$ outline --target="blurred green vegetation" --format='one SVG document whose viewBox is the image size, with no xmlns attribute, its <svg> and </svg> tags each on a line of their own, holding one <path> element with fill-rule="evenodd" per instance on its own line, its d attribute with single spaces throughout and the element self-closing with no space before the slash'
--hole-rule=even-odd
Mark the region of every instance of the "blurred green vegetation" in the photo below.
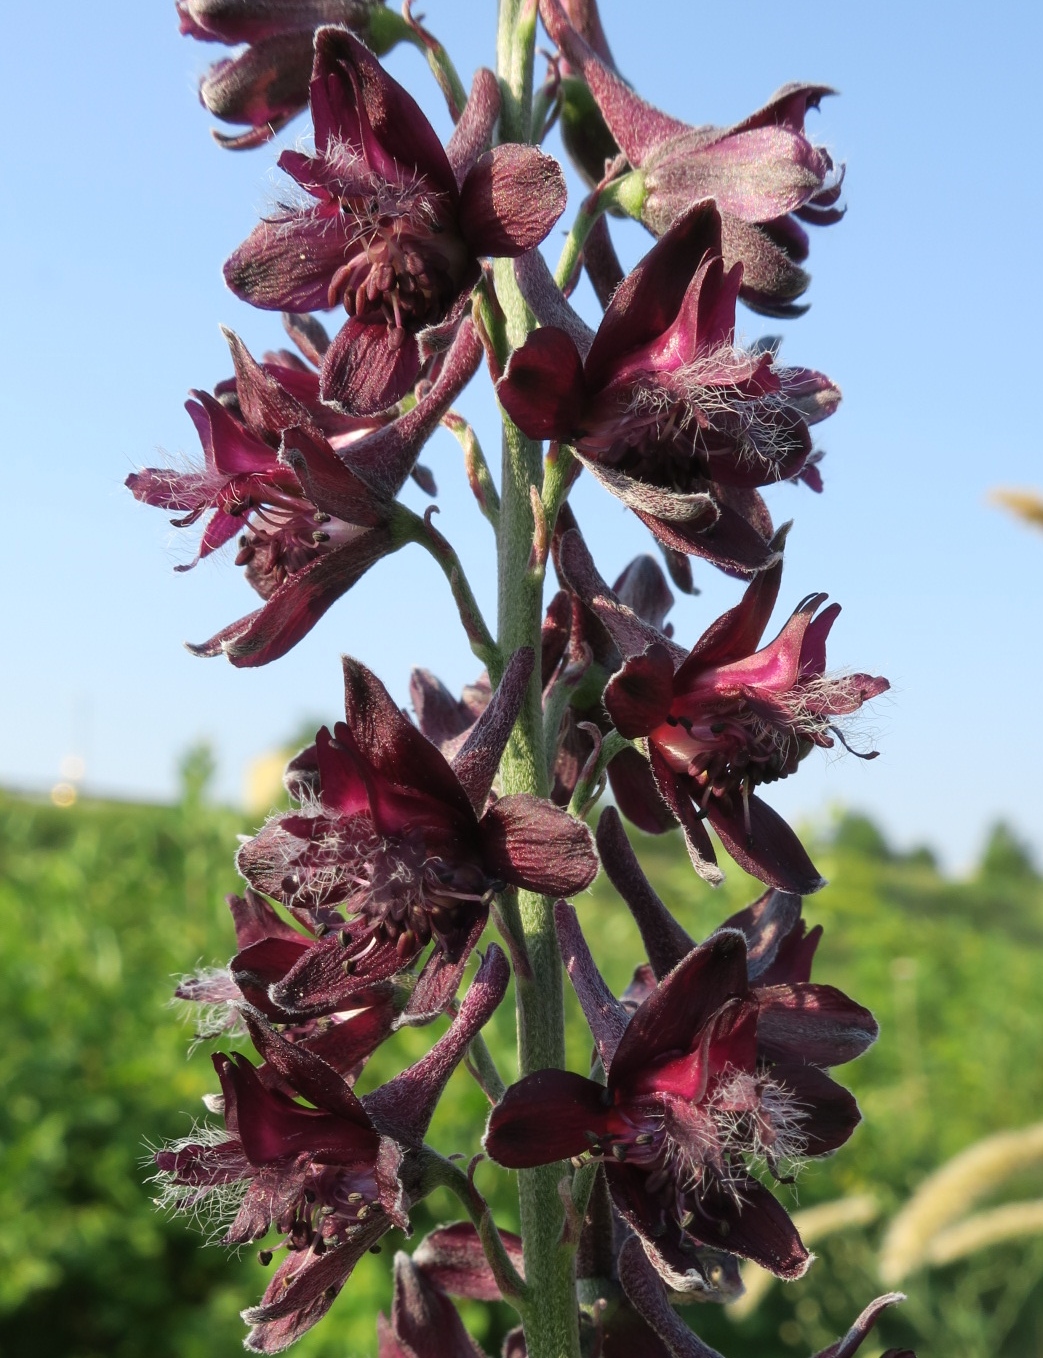
<svg viewBox="0 0 1043 1358">
<path fill-rule="evenodd" d="M 183 800 L 174 808 L 85 801 L 66 807 L 0 794 L 0 925 L 4 1029 L 0 1046 L 0 1352 L 46 1358 L 221 1358 L 241 1350 L 239 1309 L 258 1298 L 267 1276 L 252 1250 L 237 1258 L 204 1242 L 184 1221 L 164 1219 L 150 1206 L 148 1147 L 187 1134 L 215 1083 L 206 1043 L 188 1057 L 192 1029 L 168 1005 L 175 975 L 227 958 L 234 940 L 222 896 L 235 888 L 234 835 L 255 829 L 238 813 L 207 804 L 207 753 L 195 750 L 183 762 Z M 872 1194 L 879 1204 L 878 1220 L 816 1242 L 821 1262 L 798 1284 L 770 1286 L 758 1308 L 740 1322 L 710 1307 L 688 1314 L 705 1338 L 732 1358 L 811 1353 L 841 1334 L 866 1301 L 881 1290 L 875 1255 L 886 1223 L 928 1173 L 958 1151 L 991 1132 L 1028 1125 L 1043 1118 L 1043 984 L 1043 882 L 1023 845 L 1002 825 L 993 832 L 977 873 L 960 882 L 942 876 L 929 849 L 898 855 L 869 821 L 850 814 L 811 839 L 830 886 L 805 905 L 809 922 L 826 926 L 815 977 L 846 989 L 878 1014 L 884 1035 L 867 1057 L 840 1072 L 859 1097 L 867 1120 L 848 1148 L 805 1170 L 787 1205 L 803 1209 L 846 1196 Z M 906 1280 L 909 1303 L 886 1317 L 864 1358 L 891 1344 L 912 1344 L 923 1358 L 1025 1358 L 1043 1351 L 1043 1240 L 1028 1237 Z M 389 1260 L 401 1241 L 391 1238 L 380 1256 L 367 1256 L 332 1313 L 295 1351 L 303 1358 L 341 1358 L 375 1353 L 374 1313 L 389 1306 Z M 701 936 L 760 892 L 736 870 L 715 893 L 694 878 L 675 836 L 639 846 L 650 876 L 692 935 Z M 636 930 L 610 890 L 602 883 L 577 904 L 607 978 L 618 992 L 639 958 Z M 444 1151 L 473 1153 L 487 1104 L 461 1070 L 438 1111 L 430 1139 Z M 432 1032 L 406 1029 L 380 1051 L 359 1085 L 363 1092 L 423 1053 Z M 487 1164 L 477 1174 L 505 1226 L 514 1225 L 510 1177 Z M 491 1350 L 511 1317 L 508 1309 L 470 1306 L 465 1318 Z M 511 1077 L 514 1021 L 506 1004 L 490 1026 L 488 1042 Z M 432 1223 L 460 1216 L 449 1196 L 436 1196 L 415 1213 L 417 1239 Z M 990 1202 L 1043 1195 L 1043 1175 L 1029 1167 Z M 572 1003 L 569 1052 L 575 1069 L 584 1068 L 590 1040 Z"/>
</svg>

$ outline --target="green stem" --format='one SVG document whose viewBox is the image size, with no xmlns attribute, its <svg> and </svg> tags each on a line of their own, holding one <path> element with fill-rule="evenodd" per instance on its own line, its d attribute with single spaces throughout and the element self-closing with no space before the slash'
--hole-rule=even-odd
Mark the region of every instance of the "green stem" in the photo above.
<svg viewBox="0 0 1043 1358">
<path fill-rule="evenodd" d="M 635 170 L 594 190 L 582 204 L 563 247 L 555 273 L 555 281 L 562 290 L 568 285 L 578 264 L 587 237 L 599 217 L 612 207 L 618 207 L 629 215 L 639 217 L 645 189 L 643 177 Z"/>
<path fill-rule="evenodd" d="M 498 651 L 456 553 L 447 540 L 435 529 L 430 521 L 435 507 L 430 508 L 422 519 L 400 504 L 396 509 L 400 530 L 411 540 L 425 548 L 438 564 L 448 580 L 461 622 L 473 652 L 492 672 L 501 670 Z"/>
</svg>

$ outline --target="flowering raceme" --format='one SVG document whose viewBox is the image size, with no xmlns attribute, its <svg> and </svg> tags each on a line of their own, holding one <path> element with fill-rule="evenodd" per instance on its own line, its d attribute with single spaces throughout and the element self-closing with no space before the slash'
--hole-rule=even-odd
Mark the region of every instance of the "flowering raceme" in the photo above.
<svg viewBox="0 0 1043 1358">
<path fill-rule="evenodd" d="M 869 1011 L 811 972 L 821 928 L 805 926 L 801 897 L 824 884 L 796 835 L 759 795 L 816 749 L 846 743 L 841 724 L 889 685 L 879 676 L 826 671 L 826 640 L 839 609 L 810 594 L 767 645 L 762 639 L 777 599 L 789 523 L 776 529 L 761 492 L 780 480 L 822 489 L 812 428 L 838 408 L 840 389 L 823 373 L 782 363 L 777 339 L 740 341 L 736 305 L 793 317 L 806 284 L 804 224 L 836 221 L 842 175 L 804 129 L 826 86 L 785 85 L 764 108 L 731 127 L 688 127 L 648 104 L 618 76 L 595 0 L 500 2 L 495 71 L 479 67 L 467 92 L 446 46 L 404 5 L 401 16 L 380 0 L 175 0 L 184 34 L 237 47 L 202 79 L 203 103 L 236 130 L 216 137 L 227 148 L 258 146 L 302 112 L 313 132 L 278 157 L 291 191 L 224 262 L 233 294 L 261 312 L 281 311 L 294 347 L 254 357 L 228 330 L 234 375 L 188 402 L 204 454 L 201 467 L 145 468 L 127 479 L 133 493 L 199 536 L 192 566 L 230 544 L 261 606 L 190 650 L 246 668 L 281 658 L 375 562 L 412 543 L 445 575 L 479 677 L 457 697 L 426 668 L 411 671 L 412 720 L 365 662 L 344 657 L 344 713 L 287 764 L 284 802 L 239 847 L 240 894 L 229 895 L 236 953 L 177 984 L 200 1040 L 253 1046 L 213 1056 L 221 1091 L 205 1100 L 215 1119 L 155 1155 L 161 1201 L 280 1261 L 259 1303 L 245 1311 L 251 1352 L 280 1353 L 323 1318 L 361 1258 L 396 1230 L 408 1235 L 428 1194 L 451 1194 L 464 1212 L 396 1256 L 377 1330 L 380 1358 L 483 1358 L 456 1297 L 514 1308 L 516 1320 L 491 1315 L 488 1335 L 504 1358 L 718 1358 L 674 1308 L 727 1304 L 742 1292 L 741 1259 L 798 1279 L 812 1260 L 775 1189 L 850 1138 L 861 1113 L 831 1072 L 870 1047 L 878 1029 Z M 698 942 L 645 878 L 621 817 L 649 834 L 682 827 L 694 870 L 715 885 L 722 877 L 709 831 L 768 890 Z M 443 424 L 462 445 L 465 478 L 496 542 L 496 565 L 472 588 L 458 547 L 412 508 L 413 488 L 438 493 L 421 454 Z M 643 555 L 601 578 L 568 499 L 584 467 L 653 532 L 665 563 Z M 642 936 L 622 996 L 609 991 L 569 900 L 591 887 L 602 865 Z M 677 590 L 695 596 L 693 556 L 743 581 L 744 594 L 686 650 L 667 619 Z M 446 141 L 377 58 L 399 41 L 423 54 L 455 129 Z M 464 394 L 484 359 L 504 413 L 499 474 L 487 464 Z M 591 189 L 566 224 L 554 273 L 541 250 L 567 205 L 563 169 L 541 146 L 556 120 Z M 482 1148 L 454 1116 L 431 1119 L 458 1066 L 490 1107 Z M 640 218 L 657 240 L 626 278 L 612 247 L 611 217 Z M 409 631 L 432 590 L 419 568 L 407 589 L 384 601 L 384 627 Z M 820 1358 L 852 1358 L 894 1293 L 875 1300 Z M 574 1072 L 566 1059 L 590 1043 L 567 1028 L 562 963 L 594 1040 L 594 1055 Z M 481 1030 L 505 995 L 513 966 L 516 1042 Z M 500 1230 L 494 1210 L 505 1174 L 516 1170 L 518 1235 Z M 540 91 L 532 81 L 539 15 L 557 49 Z M 595 334 L 583 317 L 582 268 L 603 311 Z M 609 786 L 614 800 L 593 825 L 586 820 Z M 483 618 L 484 594 L 495 594 L 495 626 Z M 548 565 L 559 589 L 544 599 Z"/>
<path fill-rule="evenodd" d="M 344 30 L 326 27 L 317 33 L 311 99 L 317 154 L 284 151 L 279 164 L 315 201 L 262 222 L 225 264 L 225 278 L 233 291 L 257 307 L 309 311 L 342 304 L 350 316 L 323 358 L 322 395 L 356 416 L 385 410 L 413 389 L 422 369 L 420 335 L 438 327 L 455 329 L 480 274 L 479 255 L 515 256 L 538 245 L 560 215 L 565 203 L 564 181 L 557 163 L 534 148 L 507 145 L 484 151 L 499 108 L 499 94 L 492 73 L 480 73 L 451 144 L 445 151 L 417 104 L 383 69 L 366 47 Z"/>
<path fill-rule="evenodd" d="M 830 416 L 840 401 L 839 389 L 819 372 L 781 367 L 771 349 L 742 350 L 735 345 L 735 306 L 742 275 L 740 265 L 727 270 L 721 255 L 720 213 L 709 200 L 686 211 L 619 286 L 586 353 L 580 351 L 573 334 L 553 324 L 542 325 L 513 355 L 497 394 L 511 418 L 528 436 L 570 442 L 586 467 L 641 518 L 666 547 L 704 557 L 733 572 L 747 575 L 770 564 L 771 524 L 756 488 L 801 475 L 813 450 L 808 425 Z"/>
</svg>

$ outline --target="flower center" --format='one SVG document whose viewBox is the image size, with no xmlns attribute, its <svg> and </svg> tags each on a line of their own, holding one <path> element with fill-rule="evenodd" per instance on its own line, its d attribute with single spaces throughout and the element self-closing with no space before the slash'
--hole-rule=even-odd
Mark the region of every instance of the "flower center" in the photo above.
<svg viewBox="0 0 1043 1358">
<path fill-rule="evenodd" d="M 419 193 L 406 206 L 382 212 L 377 201 L 342 200 L 341 211 L 359 222 L 359 229 L 351 242 L 351 255 L 329 281 L 328 300 L 331 307 L 340 302 L 349 314 L 362 322 L 387 324 L 397 338 L 393 347 L 400 347 L 408 334 L 441 320 L 457 292 L 467 264 L 467 246 L 451 225 L 442 220 L 442 206 L 434 195 Z"/>
</svg>

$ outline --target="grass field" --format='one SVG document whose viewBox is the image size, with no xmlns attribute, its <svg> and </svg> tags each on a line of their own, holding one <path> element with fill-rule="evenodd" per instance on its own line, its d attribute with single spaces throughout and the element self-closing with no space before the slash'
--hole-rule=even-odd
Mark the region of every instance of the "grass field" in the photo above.
<svg viewBox="0 0 1043 1358">
<path fill-rule="evenodd" d="M 252 830 L 240 814 L 204 804 L 204 764 L 188 762 L 182 804 L 167 808 L 83 801 L 68 809 L 0 794 L 0 932 L 3 1008 L 0 1048 L 0 1353 L 48 1358 L 218 1358 L 241 1351 L 239 1309 L 259 1297 L 266 1274 L 252 1253 L 230 1258 L 181 1221 L 161 1218 L 150 1204 L 146 1146 L 186 1134 L 214 1080 L 206 1044 L 187 1057 L 192 1028 L 168 1005 L 174 975 L 227 957 L 234 943 L 222 895 L 237 885 L 231 860 L 237 833 Z M 732 1358 L 809 1354 L 840 1334 L 863 1304 L 879 1291 L 878 1249 L 889 1222 L 927 1175 L 964 1148 L 992 1133 L 1043 1120 L 1043 882 L 1010 834 L 997 830 L 977 874 L 957 883 L 940 875 L 928 850 L 896 856 L 869 822 L 850 816 L 817 835 L 816 859 L 832 884 L 805 906 L 809 921 L 826 926 L 815 978 L 838 985 L 877 1012 L 884 1035 L 867 1057 L 840 1072 L 859 1097 L 867 1122 L 836 1158 L 806 1168 L 788 1205 L 802 1211 L 843 1200 L 833 1215 L 848 1223 L 813 1242 L 821 1261 L 800 1283 L 768 1287 L 740 1320 L 716 1309 L 694 1317 L 701 1334 Z M 1012 1240 L 984 1231 L 957 1259 L 907 1276 L 908 1305 L 887 1318 L 865 1358 L 889 1344 L 914 1345 L 923 1358 L 1032 1358 L 1043 1350 L 1043 1235 L 1026 1228 Z M 381 1255 L 367 1257 L 331 1314 L 296 1350 L 304 1358 L 374 1354 L 374 1312 L 388 1306 L 393 1237 Z M 649 875 L 691 933 L 699 937 L 758 892 L 737 870 L 717 893 L 695 880 L 673 836 L 640 845 Z M 577 903 L 609 981 L 620 990 L 639 957 L 635 931 L 610 889 L 601 884 Z M 1014 1151 L 1005 1174 L 960 1188 L 950 1216 L 1043 1197 L 1043 1159 Z M 486 1104 L 463 1071 L 456 1074 L 431 1131 L 442 1150 L 473 1153 Z M 372 1062 L 359 1088 L 371 1087 L 426 1049 L 431 1032 L 405 1029 Z M 491 1351 L 511 1313 L 474 1305 L 466 1318 Z M 478 1179 L 511 1224 L 510 1176 L 484 1165 Z M 511 1068 L 512 1015 L 503 1011 L 491 1025 L 490 1042 L 506 1073 Z M 451 1199 L 434 1197 L 416 1215 L 417 1232 L 456 1214 Z M 574 1008 L 569 1036 L 576 1069 L 585 1061 L 589 1040 Z"/>
</svg>

